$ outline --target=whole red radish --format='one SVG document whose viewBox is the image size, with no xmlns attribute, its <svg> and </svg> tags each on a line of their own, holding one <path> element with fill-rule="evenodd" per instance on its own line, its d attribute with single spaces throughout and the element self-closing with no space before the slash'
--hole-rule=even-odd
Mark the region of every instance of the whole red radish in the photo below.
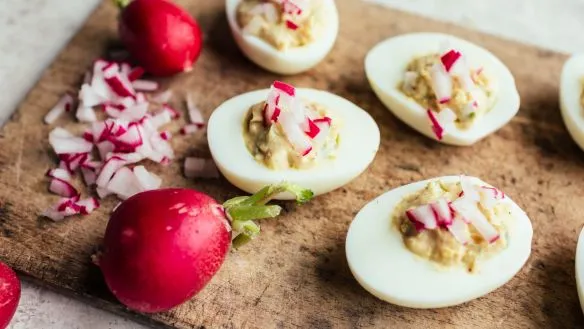
<svg viewBox="0 0 584 329">
<path fill-rule="evenodd" d="M 13 317 L 19 303 L 21 292 L 21 287 L 20 282 L 14 271 L 4 263 L 0 262 L 0 329 L 6 328 Z"/>
<path fill-rule="evenodd" d="M 236 248 L 259 234 L 259 227 L 253 220 L 278 216 L 282 208 L 276 205 L 266 205 L 273 195 L 287 191 L 295 194 L 299 203 L 304 203 L 312 197 L 312 192 L 289 184 L 284 184 L 268 186 L 251 196 L 235 197 L 222 205 L 206 194 L 194 190 L 174 188 L 148 191 L 137 194 L 123 202 L 113 213 L 107 226 L 101 253 L 98 257 L 98 264 L 109 288 L 119 301 L 131 309 L 146 313 L 166 311 L 188 300 L 202 289 L 216 273 L 223 262 L 232 242 Z"/>
<path fill-rule="evenodd" d="M 202 35 L 198 23 L 182 8 L 168 0 L 115 0 L 122 10 L 119 19 L 119 33 L 121 40 L 133 58 L 148 72 L 157 76 L 166 76 L 190 70 L 199 56 L 202 48 Z"/>
</svg>

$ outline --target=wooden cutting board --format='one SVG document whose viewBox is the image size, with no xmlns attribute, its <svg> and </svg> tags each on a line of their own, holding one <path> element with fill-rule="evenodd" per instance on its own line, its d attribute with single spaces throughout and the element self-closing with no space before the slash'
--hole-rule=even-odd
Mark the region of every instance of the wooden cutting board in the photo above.
<svg viewBox="0 0 584 329">
<path fill-rule="evenodd" d="M 248 247 L 230 254 L 219 273 L 202 292 L 189 302 L 170 312 L 147 317 L 135 314 L 137 318 L 180 328 L 438 328 L 571 328 L 584 327 L 574 279 L 574 258 L 577 236 L 583 221 L 584 207 L 584 156 L 569 136 L 562 122 L 558 106 L 558 83 L 561 67 L 567 56 L 504 40 L 451 25 L 356 1 L 338 1 L 341 18 L 341 30 L 334 50 L 318 67 L 304 74 L 283 79 L 296 85 L 327 90 L 345 97 L 370 112 L 380 126 L 382 139 L 378 155 L 368 171 L 350 184 L 300 207 L 284 202 L 285 214 L 278 220 L 263 223 L 263 234 Z M 460 173 L 475 175 L 501 188 L 519 203 L 530 216 L 534 227 L 533 253 L 523 270 L 505 286 L 487 296 L 460 306 L 436 310 L 415 310 L 398 307 L 379 301 L 358 285 L 347 267 L 344 250 L 346 230 L 356 212 L 371 199 L 383 192 L 409 182 L 442 175 Z M 0 134 L 0 258 L 21 272 L 43 284 L 80 297 L 108 310 L 128 314 L 108 293 L 99 271 L 89 260 L 103 234 L 110 210 L 117 201 L 107 199 L 99 211 L 89 216 L 54 223 L 38 216 L 39 212 L 54 202 L 56 197 L 47 193 L 46 169 L 56 166 L 56 158 L 50 151 L 47 137 L 51 127 L 42 124 L 42 118 L 64 92 L 76 92 L 86 68 L 116 40 L 116 8 L 107 0 L 91 16 L 85 25 L 64 49 L 30 92 Z M 390 36 L 413 31 L 445 32 L 465 38 L 489 49 L 508 65 L 517 81 L 523 104 L 516 118 L 497 133 L 471 147 L 445 146 L 421 136 L 391 115 L 376 97 L 367 83 L 363 67 L 364 55 L 373 45 Z M 161 81 L 180 96 L 190 92 L 207 116 L 223 101 L 240 93 L 265 87 L 279 77 L 261 70 L 243 57 L 231 39 L 224 13 L 223 1 L 178 1 L 197 17 L 205 33 L 205 49 L 193 72 Z M 183 178 L 180 165 L 185 155 L 209 155 L 205 135 L 174 138 L 172 142 L 179 156 L 170 167 L 146 166 L 162 176 L 166 186 L 183 186 L 203 190 L 221 201 L 241 193 L 223 179 L 190 181 Z M 60 120 L 57 124 L 73 130 L 81 127 L 69 117 Z"/>
</svg>

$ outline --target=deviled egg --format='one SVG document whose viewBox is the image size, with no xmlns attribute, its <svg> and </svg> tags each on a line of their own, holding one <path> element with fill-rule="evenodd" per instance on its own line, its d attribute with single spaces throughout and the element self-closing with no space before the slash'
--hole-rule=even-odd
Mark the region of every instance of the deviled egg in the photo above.
<svg viewBox="0 0 584 329">
<path fill-rule="evenodd" d="M 373 160 L 379 147 L 380 135 L 378 126 L 369 114 L 346 99 L 324 91 L 294 87 L 276 80 L 269 89 L 253 91 L 232 98 L 220 105 L 212 114 L 208 123 L 208 143 L 214 160 L 222 174 L 235 186 L 249 193 L 254 193 L 270 182 L 278 182 L 287 181 L 311 190 L 317 195 L 329 192 L 346 184 L 361 174 Z M 292 195 L 282 194 L 276 199 L 292 199 Z"/>
<path fill-rule="evenodd" d="M 458 145 L 471 145 L 502 127 L 514 117 L 519 110 L 520 100 L 513 76 L 507 67 L 488 50 L 461 39 L 448 35 L 436 33 L 413 33 L 387 39 L 370 50 L 365 59 L 365 71 L 372 89 L 384 104 L 394 115 L 419 132 L 447 144 Z"/>
<path fill-rule="evenodd" d="M 329 52 L 333 46 L 338 33 L 339 20 L 335 2 L 331 0 L 226 0 L 226 13 L 232 33 L 236 42 L 246 56 L 258 65 L 270 71 L 281 74 L 296 74 L 307 70 L 318 64 Z"/>
<path fill-rule="evenodd" d="M 563 119 L 566 126 L 570 134 L 580 148 L 584 149 L 584 54 L 573 55 L 564 65 L 561 76 L 560 87 L 560 106 Z"/>
<path fill-rule="evenodd" d="M 367 204 L 356 216 L 349 228 L 346 243 L 346 254 L 349 266 L 357 281 L 369 292 L 381 299 L 394 304 L 415 308 L 438 308 L 460 304 L 482 296 L 505 284 L 523 267 L 530 254 L 533 231 L 531 221 L 521 208 L 501 191 L 475 177 L 455 176 L 444 176 L 406 185 L 387 192 Z"/>
<path fill-rule="evenodd" d="M 583 288 L 584 282 L 584 229 L 582 229 L 579 236 L 576 253 L 575 260 L 575 270 L 577 289 L 581 307 L 584 313 L 584 286 Z"/>
</svg>

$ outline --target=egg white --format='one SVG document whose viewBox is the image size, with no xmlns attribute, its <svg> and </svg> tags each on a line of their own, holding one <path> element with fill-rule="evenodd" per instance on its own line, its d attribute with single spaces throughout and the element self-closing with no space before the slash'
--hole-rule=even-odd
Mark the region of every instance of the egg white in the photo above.
<svg viewBox="0 0 584 329">
<path fill-rule="evenodd" d="M 317 195 L 329 192 L 348 183 L 365 171 L 376 155 L 380 142 L 380 132 L 376 123 L 370 115 L 362 109 L 344 98 L 327 92 L 313 89 L 296 88 L 298 97 L 323 105 L 331 111 L 333 118 L 337 118 L 341 123 L 338 131 L 340 142 L 334 159 L 322 159 L 313 167 L 306 169 L 273 170 L 256 161 L 247 148 L 243 137 L 244 119 L 250 107 L 266 99 L 269 89 L 254 91 L 239 95 L 224 102 L 212 114 L 208 123 L 208 143 L 213 158 L 220 172 L 235 186 L 249 193 L 254 193 L 266 185 L 287 181 L 312 190 Z M 277 195 L 276 199 L 289 200 L 293 196 L 286 194 Z"/>
<path fill-rule="evenodd" d="M 579 298 L 581 307 L 584 313 L 584 287 L 581 286 L 584 284 L 584 229 L 582 229 L 579 236 L 576 252 L 575 263 L 575 272 L 577 288 Z"/>
<path fill-rule="evenodd" d="M 399 187 L 383 194 L 366 205 L 356 216 L 349 228 L 346 240 L 346 254 L 349 266 L 356 280 L 369 292 L 382 300 L 398 305 L 414 308 L 437 308 L 457 305 L 482 296 L 500 287 L 510 280 L 524 265 L 530 254 L 533 231 L 530 220 L 521 208 L 506 196 L 505 201 L 510 205 L 514 218 L 509 228 L 508 247 L 490 258 L 479 263 L 478 273 L 469 273 L 463 266 L 451 268 L 439 268 L 434 263 L 417 256 L 406 248 L 400 233 L 392 222 L 392 216 L 394 209 L 403 198 L 422 189 L 431 181 L 439 179 L 447 183 L 459 182 L 459 176 L 445 176 L 413 183 Z M 491 186 L 472 176 L 472 180 L 482 185 Z"/>
<path fill-rule="evenodd" d="M 237 7 L 241 0 L 226 0 L 226 12 L 229 24 L 234 38 L 237 44 L 246 56 L 260 67 L 278 74 L 289 75 L 300 73 L 313 67 L 323 60 L 334 45 L 338 33 L 339 25 L 339 19 L 337 9 L 334 0 L 320 0 L 323 4 L 323 10 L 319 11 L 318 22 L 324 24 L 322 32 L 318 39 L 311 43 L 304 46 L 291 48 L 284 51 L 280 51 L 267 42 L 257 36 L 244 34 L 237 21 L 236 16 Z"/>
<path fill-rule="evenodd" d="M 584 149 L 584 110 L 580 102 L 580 97 L 583 86 L 581 81 L 584 77 L 584 54 L 573 55 L 564 65 L 561 73 L 560 88 L 560 106 L 563 119 L 566 126 L 570 134 L 580 148 Z"/>
<path fill-rule="evenodd" d="M 371 87 L 382 102 L 395 116 L 422 134 L 436 140 L 430 125 L 426 109 L 400 91 L 398 87 L 403 78 L 407 65 L 416 57 L 439 52 L 442 43 L 447 41 L 450 47 L 461 51 L 471 68 L 483 67 L 486 74 L 493 85 L 496 99 L 492 108 L 483 116 L 478 118 L 469 129 L 452 128 L 440 141 L 446 144 L 462 146 L 471 145 L 499 129 L 510 121 L 518 113 L 520 101 L 513 76 L 509 70 L 500 60 L 487 50 L 469 42 L 453 36 L 439 33 L 413 33 L 393 37 L 381 42 L 369 51 L 365 60 L 365 71 Z"/>
</svg>

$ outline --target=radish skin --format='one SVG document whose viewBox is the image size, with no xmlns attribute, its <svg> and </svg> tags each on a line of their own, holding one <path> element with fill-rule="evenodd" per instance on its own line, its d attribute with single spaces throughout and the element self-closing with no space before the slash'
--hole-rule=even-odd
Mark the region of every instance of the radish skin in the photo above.
<svg viewBox="0 0 584 329">
<path fill-rule="evenodd" d="M 206 194 L 190 189 L 171 188 L 147 191 L 134 195 L 120 204 L 112 214 L 107 226 L 103 242 L 103 251 L 97 258 L 97 262 L 111 291 L 119 301 L 131 309 L 139 312 L 150 313 L 166 311 L 186 301 L 203 289 L 221 266 L 232 243 L 235 249 L 259 234 L 259 227 L 253 220 L 278 216 L 281 210 L 279 206 L 265 206 L 274 195 L 288 191 L 296 195 L 298 204 L 312 199 L 312 192 L 290 184 L 283 183 L 275 186 L 267 186 L 252 196 L 232 198 L 222 205 Z"/>
<path fill-rule="evenodd" d="M 14 315 L 19 303 L 21 294 L 21 285 L 19 279 L 13 270 L 4 263 L 0 262 L 0 328 L 6 328 L 10 322 Z"/>
</svg>

